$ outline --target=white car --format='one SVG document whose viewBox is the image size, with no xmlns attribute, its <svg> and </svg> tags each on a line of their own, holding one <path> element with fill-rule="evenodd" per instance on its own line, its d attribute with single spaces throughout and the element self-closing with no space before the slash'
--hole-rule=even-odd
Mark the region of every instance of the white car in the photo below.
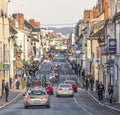
<svg viewBox="0 0 120 115">
<path fill-rule="evenodd" d="M 73 97 L 74 95 L 74 91 L 71 85 L 70 84 L 66 84 L 63 83 L 59 84 L 59 85 L 57 89 L 56 94 L 57 97 L 62 96 L 69 96 Z"/>
<path fill-rule="evenodd" d="M 30 88 L 27 93 L 24 100 L 24 108 L 27 109 L 28 107 L 37 106 L 42 106 L 40 105 L 45 106 L 47 106 L 45 107 L 50 108 L 50 98 L 45 89 L 43 88 L 37 87 L 33 87 L 35 88 Z"/>
</svg>

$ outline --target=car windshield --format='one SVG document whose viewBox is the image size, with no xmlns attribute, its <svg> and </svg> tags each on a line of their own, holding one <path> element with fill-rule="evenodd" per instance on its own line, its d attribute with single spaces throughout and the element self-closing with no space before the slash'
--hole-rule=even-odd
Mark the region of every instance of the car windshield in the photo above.
<svg viewBox="0 0 120 115">
<path fill-rule="evenodd" d="M 45 95 L 46 93 L 44 91 L 40 90 L 32 90 L 31 93 L 30 91 L 28 95 Z"/>
<path fill-rule="evenodd" d="M 62 85 L 59 86 L 63 88 L 68 88 L 72 86 L 66 84 L 62 84 Z"/>
</svg>

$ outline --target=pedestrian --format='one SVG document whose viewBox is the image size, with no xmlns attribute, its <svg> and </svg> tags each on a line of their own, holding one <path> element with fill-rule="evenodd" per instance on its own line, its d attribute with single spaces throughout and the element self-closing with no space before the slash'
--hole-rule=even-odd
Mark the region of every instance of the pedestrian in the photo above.
<svg viewBox="0 0 120 115">
<path fill-rule="evenodd" d="M 92 92 L 93 90 L 94 82 L 94 78 L 91 74 L 90 77 L 90 86 Z"/>
<path fill-rule="evenodd" d="M 99 101 L 103 101 L 103 97 L 104 89 L 104 84 L 103 86 L 102 81 L 100 81 L 100 83 L 98 85 L 97 92 L 98 90 Z"/>
<path fill-rule="evenodd" d="M 12 80 L 11 76 L 9 80 L 10 82 L 10 90 L 12 87 Z"/>
<path fill-rule="evenodd" d="M 110 82 L 108 85 L 108 90 L 109 98 L 109 102 L 112 103 L 113 93 L 113 84 L 112 86 Z"/>
<path fill-rule="evenodd" d="M 8 82 L 7 82 L 5 86 L 5 92 L 6 96 L 5 97 L 7 103 L 8 101 L 9 89 Z"/>
<path fill-rule="evenodd" d="M 18 79 L 16 81 L 16 89 L 20 89 L 19 88 L 20 83 Z"/>
<path fill-rule="evenodd" d="M 5 80 L 2 80 L 2 95 L 4 95 L 5 85 Z"/>
<path fill-rule="evenodd" d="M 39 86 L 39 80 L 36 78 L 34 82 L 35 84 L 35 86 Z"/>
<path fill-rule="evenodd" d="M 78 71 L 79 77 L 81 77 L 81 66 L 79 66 L 79 70 Z"/>
<path fill-rule="evenodd" d="M 85 76 L 85 69 L 83 69 L 82 74 L 83 79 Z"/>
<path fill-rule="evenodd" d="M 88 91 L 89 85 L 89 81 L 87 76 L 85 79 L 86 89 L 86 91 Z"/>
</svg>

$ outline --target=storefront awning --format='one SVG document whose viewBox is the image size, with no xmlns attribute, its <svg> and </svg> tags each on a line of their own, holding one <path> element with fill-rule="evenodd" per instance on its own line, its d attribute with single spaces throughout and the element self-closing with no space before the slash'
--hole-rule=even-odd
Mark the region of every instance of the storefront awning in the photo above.
<svg viewBox="0 0 120 115">
<path fill-rule="evenodd" d="M 16 61 L 15 64 L 17 68 L 19 68 L 23 67 L 23 63 L 20 61 Z"/>
</svg>

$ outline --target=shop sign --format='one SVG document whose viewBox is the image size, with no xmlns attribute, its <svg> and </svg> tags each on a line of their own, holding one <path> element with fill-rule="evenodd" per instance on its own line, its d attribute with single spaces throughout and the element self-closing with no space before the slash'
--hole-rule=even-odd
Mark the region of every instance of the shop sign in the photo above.
<svg viewBox="0 0 120 115">
<path fill-rule="evenodd" d="M 99 64 L 100 62 L 100 58 L 93 58 L 93 63 L 95 64 Z"/>
<path fill-rule="evenodd" d="M 0 63 L 0 70 L 3 70 L 8 71 L 10 68 L 10 64 L 6 63 Z"/>
<path fill-rule="evenodd" d="M 109 54 L 116 54 L 116 39 L 109 39 Z"/>
</svg>

